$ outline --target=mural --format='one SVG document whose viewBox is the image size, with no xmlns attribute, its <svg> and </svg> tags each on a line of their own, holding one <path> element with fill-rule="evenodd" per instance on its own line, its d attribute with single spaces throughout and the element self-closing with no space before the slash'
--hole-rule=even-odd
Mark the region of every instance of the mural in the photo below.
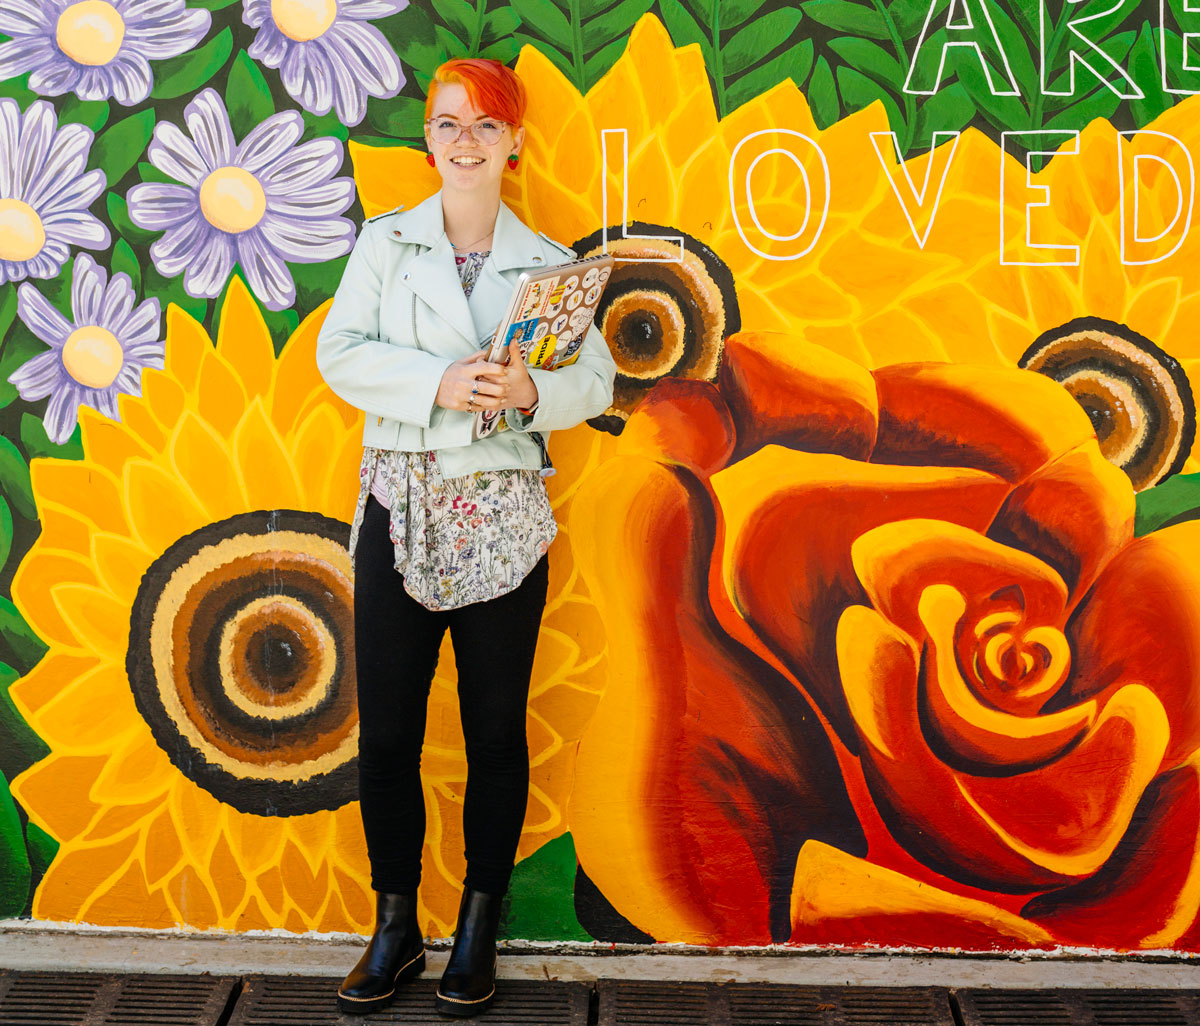
<svg viewBox="0 0 1200 1026">
<path fill-rule="evenodd" d="M 612 408 L 553 442 L 552 501 L 561 525 L 530 699 L 531 798 L 504 928 L 511 938 L 959 948 L 1200 949 L 1200 665 L 1195 638 L 1200 505 L 1194 387 L 1200 373 L 1200 254 L 1192 227 L 1200 137 L 1194 47 L 1200 17 L 1171 0 L 1149 21 L 1143 4 L 814 0 L 788 6 L 685 0 L 339 0 L 10 0 L 0 18 L 0 566 L 0 786 L 0 915 L 153 927 L 369 931 L 373 907 L 354 787 L 356 730 L 347 535 L 357 484 L 362 415 L 334 398 L 315 371 L 314 342 L 362 217 L 421 200 L 438 185 L 419 144 L 424 85 L 447 55 L 482 54 L 514 63 L 531 90 L 526 153 L 504 196 L 525 222 L 585 254 L 607 248 L 620 258 L 600 318 L 620 371 Z M 449 644 L 433 688 L 424 763 L 429 830 L 421 898 L 422 925 L 436 937 L 452 928 L 464 869 L 460 813 L 466 775 Z"/>
</svg>

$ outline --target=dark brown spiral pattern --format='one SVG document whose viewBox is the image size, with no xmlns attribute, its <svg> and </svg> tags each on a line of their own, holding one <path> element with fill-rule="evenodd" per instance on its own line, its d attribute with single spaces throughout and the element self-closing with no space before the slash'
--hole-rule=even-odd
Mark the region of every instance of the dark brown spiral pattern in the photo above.
<svg viewBox="0 0 1200 1026">
<path fill-rule="evenodd" d="M 347 551 L 348 525 L 313 513 L 284 510 L 246 513 L 209 525 L 180 539 L 155 561 L 143 577 L 132 610 L 126 666 L 135 700 L 155 739 L 181 772 L 220 800 L 244 812 L 262 815 L 294 815 L 339 807 L 354 799 L 358 732 L 352 614 L 352 569 Z"/>
<path fill-rule="evenodd" d="M 682 261 L 679 246 L 659 239 L 624 238 L 619 226 L 609 227 L 607 250 L 618 260 L 597 310 L 596 323 L 605 337 L 617 366 L 613 404 L 604 414 L 589 421 L 592 426 L 619 435 L 633 409 L 658 381 L 668 377 L 714 380 L 719 369 L 725 338 L 741 329 L 734 280 L 728 268 L 709 247 L 673 227 L 634 222 L 627 227 L 631 234 L 683 237 Z M 573 244 L 581 258 L 603 253 L 603 233 L 599 231 Z"/>
<path fill-rule="evenodd" d="M 1065 386 L 1087 413 L 1095 428 L 1103 456 L 1128 474 L 1136 491 L 1150 488 L 1181 470 L 1194 442 L 1196 426 L 1195 401 L 1186 375 L 1179 363 L 1151 341 L 1125 325 L 1099 318 L 1083 317 L 1043 333 L 1020 359 L 1020 366 L 1045 374 Z"/>
</svg>

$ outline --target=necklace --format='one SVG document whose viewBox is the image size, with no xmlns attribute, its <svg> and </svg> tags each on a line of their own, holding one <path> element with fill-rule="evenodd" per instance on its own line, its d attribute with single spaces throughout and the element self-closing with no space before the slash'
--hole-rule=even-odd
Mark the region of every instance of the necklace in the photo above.
<svg viewBox="0 0 1200 1026">
<path fill-rule="evenodd" d="M 483 236 L 464 246 L 459 246 L 452 243 L 452 248 L 458 251 L 467 251 L 471 249 L 471 247 L 481 242 L 490 237 L 494 234 L 494 229 L 490 231 Z"/>
</svg>

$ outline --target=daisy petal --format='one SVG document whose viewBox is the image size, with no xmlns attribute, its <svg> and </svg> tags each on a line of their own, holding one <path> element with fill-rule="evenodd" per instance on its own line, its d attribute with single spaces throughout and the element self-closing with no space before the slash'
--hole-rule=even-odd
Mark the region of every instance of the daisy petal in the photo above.
<svg viewBox="0 0 1200 1026">
<path fill-rule="evenodd" d="M 332 180 L 300 192 L 286 193 L 276 196 L 269 192 L 269 206 L 272 212 L 287 217 L 302 218 L 326 218 L 343 213 L 353 203 L 355 186 L 352 179 L 343 177 Z"/>
<path fill-rule="evenodd" d="M 187 268 L 184 280 L 184 290 L 194 297 L 213 298 L 218 295 L 228 279 L 234 264 L 234 246 L 224 232 L 214 231 L 209 242 L 192 255 L 192 261 Z"/>
<path fill-rule="evenodd" d="M 82 76 L 82 69 L 72 61 L 61 59 L 56 51 L 52 51 L 50 59 L 30 73 L 29 88 L 42 95 L 54 96 L 61 95 L 74 89 Z"/>
<path fill-rule="evenodd" d="M 23 364 L 19 369 L 9 376 L 8 381 L 16 387 L 22 399 L 28 401 L 35 401 L 50 395 L 65 374 L 59 351 L 57 349 L 39 354 Z"/>
<path fill-rule="evenodd" d="M 258 27 L 268 20 L 270 13 L 270 0 L 243 0 L 243 22 L 252 27 Z"/>
<path fill-rule="evenodd" d="M 144 19 L 142 23 L 129 26 L 125 35 L 132 47 L 145 58 L 162 59 L 182 54 L 196 45 L 207 33 L 211 25 L 211 14 L 208 10 L 194 9 L 169 18 Z"/>
<path fill-rule="evenodd" d="M 330 221 L 308 222 L 296 222 L 278 218 L 267 218 L 259 227 L 266 239 L 285 259 L 295 262 L 310 263 L 333 259 L 350 251 L 353 246 L 355 231 L 353 223 L 343 217 Z"/>
<path fill-rule="evenodd" d="M 290 48 L 280 68 L 282 80 L 286 90 L 306 110 L 321 115 L 328 113 L 333 106 L 332 71 L 329 61 L 318 45 L 302 44 Z"/>
<path fill-rule="evenodd" d="M 151 297 L 138 304 L 116 333 L 131 350 L 140 344 L 153 341 L 156 345 L 159 338 L 161 319 L 161 307 L 157 297 Z"/>
<path fill-rule="evenodd" d="M 60 388 L 51 394 L 44 419 L 47 434 L 51 440 L 57 444 L 63 444 L 69 440 L 78 421 L 78 410 L 84 389 L 64 374 L 64 380 Z"/>
<path fill-rule="evenodd" d="M 367 93 L 354 78 L 344 53 L 340 49 L 335 51 L 331 58 L 334 105 L 339 120 L 345 125 L 352 126 L 359 124 L 366 115 Z"/>
<path fill-rule="evenodd" d="M 194 254 L 208 244 L 209 237 L 218 233 L 199 217 L 167 230 L 164 235 L 151 246 L 150 252 L 156 268 L 164 277 L 173 277 L 180 273 L 194 258 Z"/>
<path fill-rule="evenodd" d="M 123 52 L 107 66 L 112 95 L 122 106 L 131 106 L 144 100 L 149 96 L 151 90 L 152 76 L 149 62 L 144 55 L 132 50 L 128 52 Z"/>
<path fill-rule="evenodd" d="M 236 164 L 254 175 L 279 158 L 300 139 L 304 129 L 304 122 L 299 112 L 292 110 L 271 116 L 250 131 L 237 149 Z"/>
<path fill-rule="evenodd" d="M 185 184 L 199 187 L 202 179 L 215 168 L 207 164 L 194 143 L 179 127 L 170 122 L 160 121 L 155 128 L 153 138 L 148 148 L 149 159 L 160 171 Z"/>
<path fill-rule="evenodd" d="M 334 23 L 323 38 L 328 39 L 331 47 L 335 45 L 345 61 L 351 74 L 371 95 L 382 98 L 394 96 L 404 84 L 405 79 L 397 55 L 377 28 L 357 21 L 341 19 Z"/>
<path fill-rule="evenodd" d="M 295 302 L 295 286 L 292 277 L 283 260 L 266 242 L 260 232 L 251 230 L 238 237 L 238 259 L 253 293 L 271 310 L 283 310 Z"/>
<path fill-rule="evenodd" d="M 51 257 L 56 256 L 51 244 L 61 247 L 61 257 L 57 257 L 60 264 L 65 260 L 68 254 L 67 246 L 72 245 L 92 249 L 106 248 L 111 240 L 109 229 L 96 218 L 84 212 L 64 212 L 43 218 L 43 225 L 46 231 L 47 241 L 40 256 L 44 254 Z"/>
<path fill-rule="evenodd" d="M 293 195 L 297 192 L 315 186 L 335 173 L 342 166 L 344 153 L 341 141 L 332 137 L 320 137 L 297 147 L 262 172 L 258 177 L 274 194 Z"/>
<path fill-rule="evenodd" d="M 259 31 L 247 52 L 250 57 L 261 62 L 267 67 L 278 68 L 286 55 L 292 42 L 274 27 L 274 23 L 268 20 Z"/>
<path fill-rule="evenodd" d="M 402 10 L 408 6 L 408 0 L 341 0 L 337 11 L 345 17 L 357 20 L 371 20 L 389 16 Z"/>
<path fill-rule="evenodd" d="M 4 6 L 0 8 L 0 32 L 13 37 L 18 37 L 46 33 L 52 30 L 38 4 L 27 0 L 6 0 Z"/>
<path fill-rule="evenodd" d="M 38 176 L 55 141 L 57 122 L 57 117 L 51 104 L 45 101 L 35 101 L 26 111 L 22 120 L 20 136 L 15 157 L 18 181 L 31 182 Z M 59 141 L 68 139 L 68 129 L 78 129 L 87 132 L 82 126 L 65 126 L 58 136 Z M 71 137 L 77 136 L 79 132 L 72 132 Z M 62 146 L 70 142 L 60 142 Z"/>
<path fill-rule="evenodd" d="M 99 323 L 120 338 L 120 329 L 129 317 L 133 307 L 135 297 L 129 276 L 123 272 L 112 276 L 104 294 L 99 316 Z"/>
<path fill-rule="evenodd" d="M 194 141 L 208 168 L 213 169 L 230 165 L 233 161 L 236 145 L 227 111 L 218 93 L 213 88 L 205 88 L 185 108 L 185 122 Z"/>
<path fill-rule="evenodd" d="M 175 226 L 197 214 L 198 203 L 195 191 L 185 186 L 162 183 L 142 183 L 131 188 L 126 196 L 131 219 L 137 226 L 150 230 L 164 230 Z"/>
<path fill-rule="evenodd" d="M 72 306 L 76 325 L 100 325 L 100 312 L 107 282 L 107 273 L 88 254 L 80 254 L 75 259 L 72 281 Z"/>
<path fill-rule="evenodd" d="M 20 38 L 0 44 L 0 80 L 13 78 L 44 65 L 52 59 L 53 49 L 44 37 Z"/>
<path fill-rule="evenodd" d="M 36 288 L 29 284 L 22 284 L 18 289 L 18 315 L 30 330 L 45 344 L 61 346 L 73 329 L 69 321 L 55 308 L 42 295 Z"/>
</svg>

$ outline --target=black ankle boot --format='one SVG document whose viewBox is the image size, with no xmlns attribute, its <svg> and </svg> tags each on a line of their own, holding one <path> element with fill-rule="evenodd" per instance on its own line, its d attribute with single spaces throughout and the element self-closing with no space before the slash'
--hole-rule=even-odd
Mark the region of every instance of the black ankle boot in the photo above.
<svg viewBox="0 0 1200 1026">
<path fill-rule="evenodd" d="M 384 1008 L 393 1001 L 398 985 L 423 971 L 425 964 L 423 941 L 417 918 L 417 893 L 407 894 L 377 893 L 376 928 L 363 955 L 338 989 L 338 1004 L 341 1011 L 356 1014 L 363 1014 Z"/>
<path fill-rule="evenodd" d="M 496 942 L 503 895 L 494 895 L 468 888 L 463 892 L 452 951 L 435 997 L 435 1008 L 440 1014 L 457 1017 L 471 1017 L 484 1011 L 491 1005 L 494 995 L 497 951 Z"/>
</svg>

